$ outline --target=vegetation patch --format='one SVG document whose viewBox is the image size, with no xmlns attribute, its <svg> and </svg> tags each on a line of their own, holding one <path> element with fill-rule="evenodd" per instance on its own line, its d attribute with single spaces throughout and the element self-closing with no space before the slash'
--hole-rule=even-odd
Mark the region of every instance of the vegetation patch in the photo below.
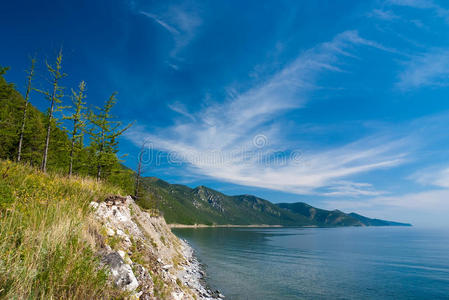
<svg viewBox="0 0 449 300">
<path fill-rule="evenodd" d="M 88 299 L 100 297 L 119 297 L 122 293 L 107 284 L 107 271 L 101 267 L 92 244 L 92 237 L 88 227 L 91 221 L 89 203 L 94 199 L 100 199 L 109 194 L 119 194 L 121 189 L 86 178 L 64 177 L 54 173 L 45 174 L 31 167 L 6 161 L 0 159 L 0 194 L 0 298 L 15 299 L 35 298 L 46 299 L 62 299 L 69 298 Z"/>
</svg>

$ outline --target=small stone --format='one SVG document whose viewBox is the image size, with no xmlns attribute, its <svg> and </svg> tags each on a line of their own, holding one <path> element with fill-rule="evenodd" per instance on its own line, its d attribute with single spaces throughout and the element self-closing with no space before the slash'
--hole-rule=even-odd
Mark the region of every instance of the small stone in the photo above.
<svg viewBox="0 0 449 300">
<path fill-rule="evenodd" d="M 121 257 L 123 260 L 125 257 L 125 252 L 122 250 L 118 250 L 117 252 Z"/>
<path fill-rule="evenodd" d="M 114 230 L 110 228 L 106 228 L 108 229 L 106 231 L 108 236 L 114 236 L 115 234 Z"/>
</svg>

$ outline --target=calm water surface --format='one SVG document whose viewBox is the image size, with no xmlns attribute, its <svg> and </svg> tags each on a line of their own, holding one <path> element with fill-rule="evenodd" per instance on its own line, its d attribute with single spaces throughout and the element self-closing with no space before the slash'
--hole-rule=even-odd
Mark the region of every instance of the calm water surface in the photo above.
<svg viewBox="0 0 449 300">
<path fill-rule="evenodd" d="M 449 299 L 449 231 L 392 227 L 378 228 L 369 228 L 282 228 L 270 229 L 224 228 L 174 229 L 175 234 L 187 240 L 194 248 L 199 259 L 206 268 L 208 285 L 219 290 L 229 299 L 413 299 Z"/>
</svg>

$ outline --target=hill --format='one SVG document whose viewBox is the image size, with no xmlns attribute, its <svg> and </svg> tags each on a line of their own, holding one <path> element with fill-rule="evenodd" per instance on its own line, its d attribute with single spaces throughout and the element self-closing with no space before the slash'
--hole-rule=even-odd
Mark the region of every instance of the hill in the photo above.
<svg viewBox="0 0 449 300">
<path fill-rule="evenodd" d="M 70 179 L 55 173 L 43 174 L 31 167 L 6 161 L 0 160 L 0 269 L 0 298 L 11 299 L 58 299 L 65 298 L 92 299 L 104 294 L 106 299 L 120 296 L 121 292 L 109 287 L 106 270 L 101 267 L 93 242 L 99 230 L 99 224 L 92 221 L 88 203 L 97 199 L 104 199 L 108 194 L 121 194 L 121 189 L 86 178 L 74 177 Z"/>
<path fill-rule="evenodd" d="M 147 177 L 142 180 L 143 187 L 151 199 L 156 202 L 158 207 L 163 213 L 167 223 L 190 225 L 198 224 L 211 225 L 263 225 L 300 226 L 317 226 L 324 227 L 347 226 L 407 226 L 408 224 L 372 219 L 356 214 L 347 214 L 338 210 L 330 211 L 313 207 L 305 203 L 285 203 L 275 204 L 267 200 L 251 195 L 242 195 L 230 196 L 204 186 L 193 188 L 183 185 L 169 183 L 155 177 Z M 145 203 L 139 202 L 145 207 Z"/>
<path fill-rule="evenodd" d="M 220 298 L 204 286 L 199 263 L 193 256 L 193 251 L 188 245 L 173 234 L 163 218 L 155 212 L 141 209 L 130 196 L 123 198 L 124 190 L 111 184 L 86 177 L 74 176 L 70 177 L 51 171 L 45 174 L 32 167 L 0 159 L 0 299 L 198 299 Z"/>
<path fill-rule="evenodd" d="M 391 221 L 376 219 L 367 218 L 367 217 L 360 215 L 356 213 L 351 213 L 348 215 L 358 220 L 367 226 L 412 226 L 411 224 L 407 223 L 403 223 Z"/>
<path fill-rule="evenodd" d="M 295 203 L 280 203 L 276 205 L 282 208 L 291 211 L 291 212 L 305 216 L 311 221 L 315 222 L 323 226 L 364 226 L 365 224 L 358 219 L 353 217 L 338 210 L 332 210 L 332 211 L 316 208 L 312 206 L 302 202 Z"/>
<path fill-rule="evenodd" d="M 143 186 L 158 203 L 158 207 L 163 213 L 167 223 L 175 224 L 174 223 L 191 225 L 196 224 L 204 224 L 208 225 L 217 224 L 233 224 L 246 225 L 257 224 L 280 225 L 310 225 L 310 221 L 305 217 L 280 208 L 274 204 L 266 200 L 251 195 L 229 196 L 204 186 L 200 186 L 193 189 L 183 185 L 171 184 L 154 177 L 148 177 L 143 179 Z"/>
</svg>

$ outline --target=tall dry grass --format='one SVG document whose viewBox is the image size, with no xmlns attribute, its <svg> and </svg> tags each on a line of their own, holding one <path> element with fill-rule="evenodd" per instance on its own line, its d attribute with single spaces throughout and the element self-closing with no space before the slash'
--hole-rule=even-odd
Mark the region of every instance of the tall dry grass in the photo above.
<svg viewBox="0 0 449 300">
<path fill-rule="evenodd" d="M 90 202 L 97 199 L 103 199 L 110 194 L 121 194 L 118 188 L 87 178 L 74 177 L 70 178 L 56 174 L 44 174 L 30 167 L 8 161 L 0 161 L 0 298 L 13 299 L 80 299 L 113 298 L 121 294 L 107 285 L 107 271 L 101 268 L 94 247 L 89 227 L 95 226 L 89 206 Z"/>
</svg>

